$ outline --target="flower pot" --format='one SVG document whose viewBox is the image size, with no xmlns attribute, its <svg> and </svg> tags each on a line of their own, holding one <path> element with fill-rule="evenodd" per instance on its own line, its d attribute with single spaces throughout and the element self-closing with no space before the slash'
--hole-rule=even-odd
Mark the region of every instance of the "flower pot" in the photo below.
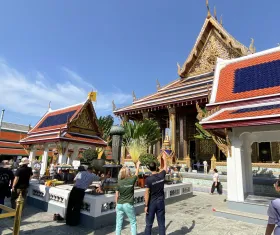
<svg viewBox="0 0 280 235">
<path fill-rule="evenodd" d="M 95 170 L 98 171 L 102 172 L 104 171 L 103 167 L 105 164 L 105 159 L 94 159 L 92 162 L 92 164 Z"/>
</svg>

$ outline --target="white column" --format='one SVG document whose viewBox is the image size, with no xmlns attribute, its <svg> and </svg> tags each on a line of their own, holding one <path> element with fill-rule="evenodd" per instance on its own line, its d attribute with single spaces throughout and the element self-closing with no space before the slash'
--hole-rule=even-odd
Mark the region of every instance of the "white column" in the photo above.
<svg viewBox="0 0 280 235">
<path fill-rule="evenodd" d="M 46 173 L 48 160 L 48 155 L 49 149 L 47 144 L 44 149 L 44 153 L 43 154 L 41 167 L 40 174 L 42 176 Z"/>
<path fill-rule="evenodd" d="M 36 153 L 36 149 L 32 147 L 31 147 L 29 155 L 29 160 L 30 164 L 29 162 L 29 167 L 33 167 L 33 160 L 35 159 Z"/>
<path fill-rule="evenodd" d="M 242 158 L 244 161 L 244 169 L 245 177 L 244 182 L 246 187 L 245 188 L 245 195 L 252 194 L 253 194 L 254 190 L 253 189 L 253 183 L 252 164 L 252 156 L 251 158 L 252 150 L 252 146 L 251 148 L 252 143 L 250 139 L 250 135 L 248 134 L 244 140 L 243 147 L 242 146 L 243 151 Z"/>
<path fill-rule="evenodd" d="M 227 190 L 228 192 L 227 196 L 229 201 L 244 202 L 244 180 L 245 182 L 243 168 L 242 166 L 244 161 L 243 160 L 241 156 L 241 142 L 236 136 L 232 142 L 232 146 L 231 148 L 232 152 L 232 156 L 227 158 L 227 182 L 228 186 Z"/>
</svg>

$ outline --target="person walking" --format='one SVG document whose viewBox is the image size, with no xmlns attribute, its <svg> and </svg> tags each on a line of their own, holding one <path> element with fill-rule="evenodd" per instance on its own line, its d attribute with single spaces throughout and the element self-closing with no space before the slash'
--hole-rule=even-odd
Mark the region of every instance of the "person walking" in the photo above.
<svg viewBox="0 0 280 235">
<path fill-rule="evenodd" d="M 11 197 L 11 205 L 13 209 L 16 209 L 16 201 L 21 192 L 24 199 L 24 203 L 26 202 L 27 192 L 28 192 L 29 182 L 33 174 L 32 172 L 32 168 L 30 167 L 28 167 L 29 161 L 30 160 L 26 157 L 24 157 L 25 158 L 22 158 L 20 164 L 19 162 L 19 167 L 16 171 L 15 173 L 15 177 L 13 183 Z"/>
<path fill-rule="evenodd" d="M 3 205 L 4 205 L 4 201 L 7 196 L 7 198 L 11 197 L 11 187 L 14 179 L 14 175 L 12 171 L 9 168 L 11 167 L 7 162 L 3 161 L 0 164 L 0 204 Z M 2 209 L 0 209 L 0 214 L 2 213 Z"/>
<path fill-rule="evenodd" d="M 217 189 L 217 191 L 220 195 L 221 193 L 220 186 L 221 186 L 219 177 L 218 170 L 216 169 L 214 169 L 213 180 L 213 182 L 211 190 L 211 192 L 212 196 L 215 190 L 216 187 Z"/>
<path fill-rule="evenodd" d="M 203 162 L 204 168 L 204 174 L 207 174 L 208 172 L 208 163 L 205 159 Z"/>
<path fill-rule="evenodd" d="M 72 226 L 76 226 L 79 224 L 80 220 L 80 212 L 85 194 L 85 190 L 91 185 L 93 181 L 98 180 L 99 180 L 99 177 L 92 173 L 93 168 L 88 166 L 87 170 L 83 170 L 85 169 L 81 167 L 78 169 L 80 170 L 74 179 L 75 183 L 70 193 L 68 203 L 66 215 L 66 224 Z"/>
<path fill-rule="evenodd" d="M 145 235 L 151 235 L 153 223 L 154 221 L 155 215 L 157 216 L 159 235 L 166 235 L 165 226 L 165 202 L 164 185 L 167 168 L 166 154 L 164 152 L 163 157 L 164 164 L 163 168 L 161 172 L 157 172 L 157 166 L 156 162 L 149 163 L 149 168 L 152 173 L 146 180 L 145 203 L 146 222 Z"/>
<path fill-rule="evenodd" d="M 131 228 L 131 233 L 132 235 L 136 235 L 137 233 L 137 224 L 135 212 L 134 207 L 134 187 L 139 174 L 140 162 L 138 161 L 136 165 L 136 171 L 134 176 L 131 176 L 129 167 L 123 167 L 120 171 L 120 179 L 118 183 L 118 187 L 117 188 L 115 201 L 116 203 L 116 235 L 121 235 L 124 214 L 126 214 L 130 222 Z"/>
</svg>

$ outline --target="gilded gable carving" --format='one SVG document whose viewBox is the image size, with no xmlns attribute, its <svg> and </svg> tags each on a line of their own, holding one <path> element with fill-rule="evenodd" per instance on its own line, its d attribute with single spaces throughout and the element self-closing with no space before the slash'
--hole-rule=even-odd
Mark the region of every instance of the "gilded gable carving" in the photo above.
<svg viewBox="0 0 280 235">
<path fill-rule="evenodd" d="M 199 56 L 193 65 L 189 72 L 188 76 L 191 76 L 204 73 L 213 71 L 214 68 L 216 64 L 217 57 L 224 59 L 230 59 L 240 57 L 240 55 L 230 48 L 230 46 L 225 43 L 217 34 L 214 29 L 212 30 L 203 49 Z"/>
<path fill-rule="evenodd" d="M 72 122 L 72 126 L 73 125 L 80 128 L 93 130 L 95 129 L 92 118 L 93 118 L 91 114 L 88 109 L 89 108 L 85 108 L 84 111 L 83 109 L 80 115 L 78 115 L 78 118 Z"/>
</svg>

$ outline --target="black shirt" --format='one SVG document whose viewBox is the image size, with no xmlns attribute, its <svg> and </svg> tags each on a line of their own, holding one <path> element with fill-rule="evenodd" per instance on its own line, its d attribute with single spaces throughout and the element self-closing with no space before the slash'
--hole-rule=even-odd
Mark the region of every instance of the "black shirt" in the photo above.
<svg viewBox="0 0 280 235">
<path fill-rule="evenodd" d="M 165 170 L 164 170 L 157 174 L 154 174 L 146 179 L 146 187 L 150 189 L 150 193 L 149 202 L 150 203 L 154 201 L 160 200 L 164 200 L 165 199 L 164 190 L 164 184 L 166 172 Z"/>
<path fill-rule="evenodd" d="M 0 167 L 0 197 L 4 197 L 8 195 L 7 194 L 8 190 L 10 190 L 10 181 L 12 184 L 14 177 L 14 175 L 12 171 L 6 168 L 4 168 Z"/>
<path fill-rule="evenodd" d="M 17 170 L 15 174 L 16 177 L 19 177 L 19 179 L 16 185 L 15 186 L 16 189 L 24 189 L 28 188 L 29 184 L 30 177 L 33 175 L 32 170 L 33 169 L 27 166 L 28 165 L 24 165 L 17 169 Z"/>
</svg>

